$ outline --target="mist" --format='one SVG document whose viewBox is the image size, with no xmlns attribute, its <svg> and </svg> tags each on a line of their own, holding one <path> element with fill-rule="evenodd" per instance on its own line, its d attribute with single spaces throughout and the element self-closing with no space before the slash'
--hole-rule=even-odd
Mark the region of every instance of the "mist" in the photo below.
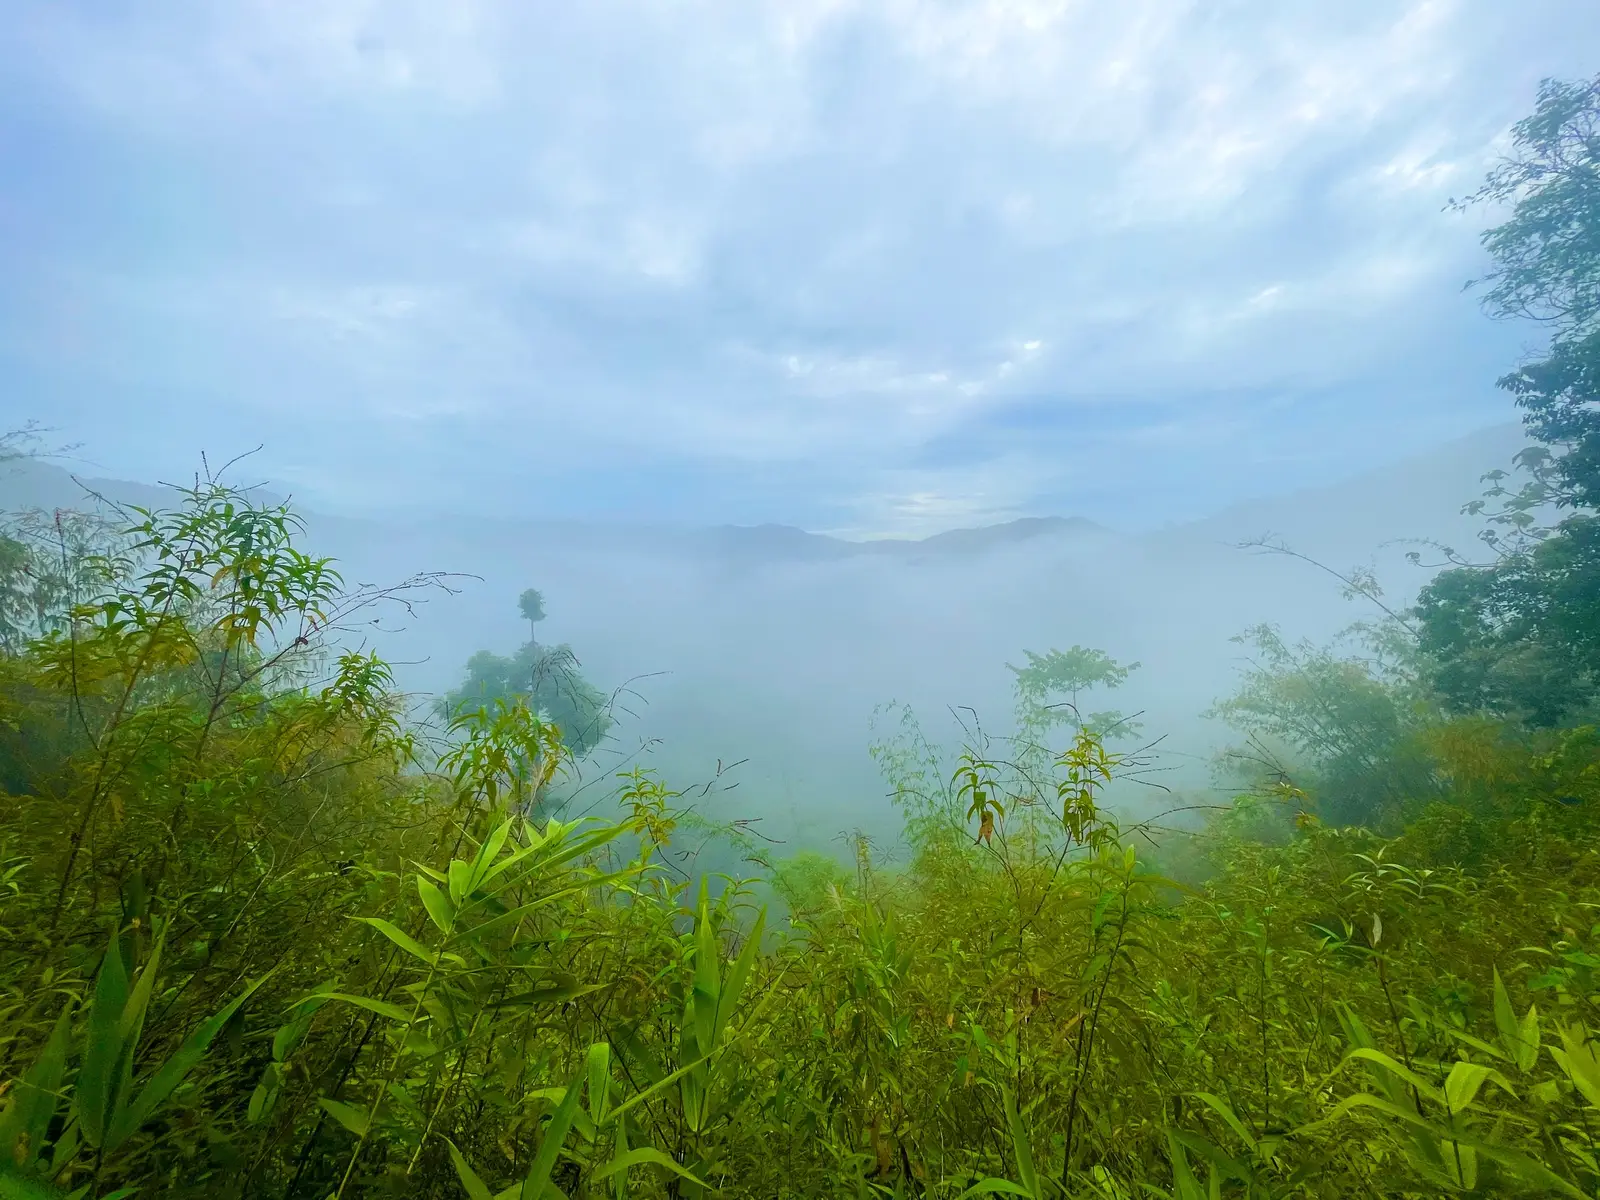
<svg viewBox="0 0 1600 1200">
<path fill-rule="evenodd" d="M 824 848 L 855 830 L 892 845 L 900 823 L 870 752 L 873 710 L 892 701 L 913 708 L 931 739 L 954 750 L 984 731 L 1000 739 L 1012 731 L 1013 675 L 1025 652 L 1086 644 L 1141 667 L 1106 702 L 1138 716 L 1151 765 L 1115 795 L 1135 815 L 1229 796 L 1213 760 L 1238 734 L 1200 714 L 1235 687 L 1246 650 L 1232 640 L 1251 625 L 1274 623 L 1290 641 L 1326 642 L 1353 622 L 1382 615 L 1368 600 L 1347 598 L 1333 572 L 1371 565 L 1392 608 L 1404 609 L 1431 573 L 1406 561 L 1406 552 L 1433 541 L 1469 551 L 1482 522 L 1460 510 L 1483 489 L 1478 476 L 1511 457 L 1525 442 L 1520 426 L 1504 425 L 1328 486 L 1243 502 L 1199 521 L 1131 533 L 1073 519 L 1027 521 L 910 540 L 847 541 L 782 526 L 675 527 L 442 516 L 384 522 L 307 512 L 306 548 L 335 559 L 347 582 L 389 587 L 416 575 L 441 573 L 440 585 L 415 593 L 413 612 L 380 607 L 358 642 L 388 658 L 416 713 L 460 682 L 467 657 L 482 649 L 507 654 L 528 636 L 515 599 L 526 586 L 542 590 L 550 617 L 538 628 L 541 642 L 571 644 L 584 676 L 612 697 L 616 726 L 576 770 L 585 809 L 605 803 L 611 774 L 637 764 L 654 769 L 712 819 L 757 819 L 762 832 L 790 847 Z M 0 481 L 0 505 L 83 505 L 87 488 L 115 500 L 173 503 L 175 493 L 104 480 L 75 481 L 63 467 L 22 463 Z M 1305 557 L 1295 558 L 1247 545 L 1264 537 Z"/>
</svg>

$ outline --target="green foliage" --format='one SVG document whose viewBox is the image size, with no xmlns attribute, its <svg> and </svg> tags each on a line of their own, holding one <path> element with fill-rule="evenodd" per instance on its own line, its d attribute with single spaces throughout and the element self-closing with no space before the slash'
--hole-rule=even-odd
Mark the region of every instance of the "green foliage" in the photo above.
<svg viewBox="0 0 1600 1200">
<path fill-rule="evenodd" d="M 485 650 L 477 652 L 467 661 L 465 681 L 443 698 L 438 708 L 449 719 L 459 718 L 480 708 L 494 709 L 497 704 L 525 705 L 540 715 L 540 719 L 559 730 L 562 742 L 574 755 L 582 757 L 602 741 L 612 726 L 611 700 L 582 677 L 576 657 L 569 646 L 542 647 L 530 637 L 510 658 Z M 545 618 L 543 596 L 530 588 L 519 597 L 519 609 L 531 625 Z"/>
<path fill-rule="evenodd" d="M 1075 645 L 1066 651 L 1052 650 L 1044 655 L 1025 650 L 1026 666 L 1007 666 L 1015 676 L 1016 705 L 1019 725 L 1025 736 L 1042 736 L 1050 730 L 1063 725 L 1073 729 L 1089 729 L 1104 737 L 1136 737 L 1139 725 L 1120 711 L 1084 713 L 1079 706 L 1080 696 L 1095 688 L 1117 689 L 1140 664 L 1121 665 L 1100 650 Z"/>
<path fill-rule="evenodd" d="M 342 616 L 370 597 L 346 595 L 331 564 L 298 551 L 293 516 L 212 484 L 188 492 L 174 513 L 132 513 L 128 551 L 102 586 L 4 660 L 0 699 L 26 761 L 0 818 L 0 853 L 0 1138 L 8 1186 L 82 1196 L 403 1197 L 1263 1196 L 1591 1194 L 1600 1178 L 1588 1137 L 1600 1096 L 1593 1032 L 1600 1017 L 1600 860 L 1589 847 L 1600 790 L 1600 742 L 1592 729 L 1532 730 L 1412 705 L 1415 677 L 1272 642 L 1229 714 L 1311 760 L 1308 790 L 1350 795 L 1417 755 L 1432 782 L 1426 806 L 1393 805 L 1394 839 L 1335 824 L 1335 808 L 1283 781 L 1261 801 L 1299 807 L 1269 845 L 1227 816 L 1198 833 L 1215 873 L 1186 888 L 1154 871 L 1141 847 L 1175 834 L 1116 820 L 1106 790 L 1139 763 L 1080 719 L 1056 749 L 1031 740 L 1009 759 L 979 733 L 954 756 L 927 741 L 909 710 L 891 710 L 874 748 L 906 816 L 909 861 L 893 868 L 859 840 L 854 871 L 812 852 L 777 862 L 766 881 L 790 911 L 787 926 L 769 931 L 743 880 L 684 879 L 673 841 L 693 820 L 679 793 L 642 768 L 618 778 L 613 819 L 568 822 L 541 815 L 536 798 L 569 768 L 571 752 L 552 725 L 517 699 L 459 712 L 437 746 L 401 725 L 382 662 L 339 645 Z M 1119 682 L 1128 669 L 1087 651 L 1033 658 L 1020 674 L 1033 701 Z"/>
<path fill-rule="evenodd" d="M 1018 735 L 994 741 L 973 723 L 961 748 L 936 746 L 905 707 L 875 713 L 873 751 L 905 820 L 904 857 L 891 864 L 858 836 L 853 871 L 816 853 L 793 854 L 756 881 L 698 874 L 676 840 L 706 825 L 647 769 L 626 771 L 599 818 L 565 822 L 540 802 L 603 732 L 604 706 L 588 686 L 541 692 L 545 648 L 475 657 L 439 740 L 405 725 L 386 664 L 351 640 L 352 617 L 387 594 L 346 588 L 332 562 L 302 552 L 296 516 L 207 479 L 166 511 L 128 510 L 121 528 L 16 523 L 0 553 L 0 1196 L 470 1199 L 977 1197 L 1219 1200 L 1600 1195 L 1600 732 L 1574 717 L 1589 700 L 1536 677 L 1558 665 L 1583 681 L 1591 578 L 1578 516 L 1541 538 L 1530 515 L 1549 497 L 1580 503 L 1582 475 L 1537 459 L 1533 490 L 1503 491 L 1488 573 L 1440 576 L 1413 623 L 1397 612 L 1346 647 L 1292 646 L 1267 627 L 1245 635 L 1256 657 L 1218 714 L 1246 733 L 1245 796 L 1185 832 L 1119 817 L 1107 799 L 1142 760 L 1107 746 L 1127 718 L 1079 710 L 1083 693 L 1122 685 L 1132 668 L 1084 647 L 1029 656 L 1016 674 Z M 1581 174 L 1501 176 L 1535 197 L 1498 242 L 1501 303 L 1549 302 L 1568 324 L 1593 317 Z M 1580 137 L 1593 90 L 1550 88 L 1518 145 L 1593 155 Z M 764 883 L 787 905 L 789 922 L 771 929 L 752 897 Z M 1203 864 L 1183 885 L 1154 868 L 1157 859 Z M 536 626 L 544 601 L 530 591 L 519 608 Z M 1375 581 L 1356 572 L 1346 588 L 1376 598 Z"/>
<path fill-rule="evenodd" d="M 1594 709 L 1600 675 L 1600 532 L 1593 511 L 1600 502 L 1600 82 L 1544 82 L 1536 112 L 1513 128 L 1513 153 L 1470 200 L 1512 205 L 1508 220 L 1484 233 L 1484 242 L 1494 261 L 1485 302 L 1495 315 L 1532 317 L 1553 327 L 1546 355 L 1499 380 L 1524 410 L 1526 428 L 1541 444 L 1518 457 L 1529 478 L 1516 491 L 1504 487 L 1502 471 L 1490 474 L 1490 495 L 1467 510 L 1485 512 L 1485 502 L 1501 503 L 1484 538 L 1497 557 L 1485 566 L 1458 561 L 1424 588 L 1418 607 L 1422 650 L 1435 664 L 1434 686 L 1457 712 L 1484 711 L 1545 726 L 1581 721 Z M 1539 524 L 1547 512 L 1562 508 L 1578 510 L 1554 527 Z"/>
<path fill-rule="evenodd" d="M 1228 752 L 1224 760 L 1237 782 L 1257 791 L 1287 780 L 1291 773 L 1315 801 L 1315 809 L 1323 818 L 1341 824 L 1394 825 L 1438 794 L 1431 759 L 1420 739 L 1431 720 L 1431 709 L 1403 649 L 1381 629 L 1357 627 L 1358 639 L 1331 646 L 1289 645 L 1274 626 L 1260 625 L 1233 639 L 1252 650 L 1236 693 L 1214 705 L 1205 715 L 1222 719 L 1250 737 L 1248 746 Z"/>
<path fill-rule="evenodd" d="M 544 598 L 542 593 L 536 589 L 528 588 L 521 593 L 518 601 L 519 611 L 524 619 L 530 622 L 530 627 L 545 619 Z"/>
</svg>

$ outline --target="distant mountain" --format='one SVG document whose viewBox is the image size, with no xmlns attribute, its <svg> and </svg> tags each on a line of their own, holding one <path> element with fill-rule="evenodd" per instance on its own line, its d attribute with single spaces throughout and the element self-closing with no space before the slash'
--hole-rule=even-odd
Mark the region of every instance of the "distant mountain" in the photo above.
<svg viewBox="0 0 1600 1200">
<path fill-rule="evenodd" d="M 973 528 L 957 528 L 917 540 L 886 539 L 860 544 L 866 552 L 895 554 L 909 552 L 970 554 L 1043 537 L 1108 535 L 1114 532 L 1086 518 L 1049 516 L 1021 518 L 995 525 Z"/>
<path fill-rule="evenodd" d="M 1298 547 L 1326 554 L 1367 557 L 1383 544 L 1410 539 L 1437 539 L 1471 552 L 1483 519 L 1462 514 L 1462 507 L 1483 493 L 1482 475 L 1495 468 L 1511 469 L 1513 456 L 1529 442 L 1519 422 L 1508 422 L 1444 443 L 1430 451 L 1363 472 L 1333 484 L 1239 502 L 1207 518 L 1162 530 L 1148 539 L 1156 547 L 1201 541 L 1234 543 L 1268 534 L 1279 535 Z"/>
<path fill-rule="evenodd" d="M 1108 534 L 1112 531 L 1084 518 L 1026 517 L 990 526 L 953 529 L 919 539 L 897 538 L 852 541 L 780 524 L 749 526 L 720 526 L 691 535 L 691 541 L 704 549 L 732 558 L 795 561 L 823 561 L 857 557 L 919 559 L 928 555 L 976 554 L 1038 538 Z"/>
<path fill-rule="evenodd" d="M 1157 531 L 1137 538 L 1151 551 L 1239 541 L 1271 532 L 1320 553 L 1370 553 L 1379 543 L 1399 537 L 1446 538 L 1468 548 L 1480 521 L 1459 517 L 1460 506 L 1480 494 L 1479 476 L 1495 467 L 1505 467 L 1526 441 L 1520 424 L 1508 422 L 1447 443 L 1432 451 L 1323 487 L 1239 502 L 1210 517 Z M 852 541 L 783 524 L 730 525 L 693 529 L 504 517 L 486 519 L 444 516 L 406 523 L 407 536 L 426 542 L 466 543 L 512 539 L 552 550 L 605 549 L 681 554 L 734 566 L 870 558 L 914 562 L 939 557 L 982 554 L 1031 541 L 1117 536 L 1116 531 L 1078 517 L 1028 517 L 990 526 L 953 529 L 919 539 L 899 538 Z M 75 476 L 69 467 L 46 461 L 19 460 L 0 465 L 0 509 L 71 507 L 85 503 L 85 488 L 122 504 L 172 505 L 171 488 L 121 480 Z M 397 521 L 305 514 L 318 528 L 358 535 L 395 527 Z M 256 495 L 269 502 L 279 497 L 261 488 Z"/>
<path fill-rule="evenodd" d="M 17 459 L 0 463 L 0 511 L 13 511 L 25 508 L 81 508 L 92 502 L 92 497 L 97 494 L 116 504 L 150 507 L 172 507 L 176 494 L 171 486 L 81 475 L 69 465 L 42 459 Z M 263 487 L 250 488 L 260 502 L 276 503 L 282 496 Z M 194 483 L 193 478 L 172 481 L 176 486 L 189 487 Z"/>
</svg>

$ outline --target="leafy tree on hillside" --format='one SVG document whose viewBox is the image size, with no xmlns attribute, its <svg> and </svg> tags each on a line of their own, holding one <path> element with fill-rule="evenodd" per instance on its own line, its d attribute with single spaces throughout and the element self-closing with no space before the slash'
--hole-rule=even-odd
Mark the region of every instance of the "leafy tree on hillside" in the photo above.
<svg viewBox="0 0 1600 1200">
<path fill-rule="evenodd" d="M 1016 678 L 1014 685 L 1019 726 L 1024 735 L 1037 739 L 1054 727 L 1066 725 L 1075 731 L 1086 729 L 1106 738 L 1136 736 L 1139 727 L 1129 715 L 1116 710 L 1083 712 L 1079 700 L 1095 688 L 1118 689 L 1141 663 L 1119 664 L 1102 650 L 1075 645 L 1066 651 L 1054 649 L 1043 655 L 1024 650 L 1027 663 L 1022 667 L 1006 664 Z"/>
<path fill-rule="evenodd" d="M 1512 204 L 1510 219 L 1483 234 L 1494 263 L 1484 304 L 1494 316 L 1532 318 L 1552 327 L 1552 339 L 1542 359 L 1527 364 L 1498 381 L 1525 412 L 1524 425 L 1541 444 L 1518 457 L 1528 479 L 1516 492 L 1503 486 L 1504 473 L 1491 473 L 1490 499 L 1502 502 L 1483 538 L 1496 555 L 1489 565 L 1459 564 L 1437 576 L 1422 592 L 1417 606 L 1422 651 L 1435 663 L 1434 684 L 1455 711 L 1491 711 L 1540 726 L 1571 724 L 1592 713 L 1600 692 L 1600 456 L 1600 76 L 1588 82 L 1545 81 L 1535 112 L 1512 130 L 1515 150 L 1462 205 L 1487 201 Z M 1552 528 L 1540 526 L 1541 513 L 1553 509 L 1572 512 Z M 1486 502 L 1476 502 L 1467 511 L 1486 512 Z"/>
<path fill-rule="evenodd" d="M 581 675 L 577 658 L 570 645 L 541 646 L 531 637 L 511 656 L 501 656 L 489 650 L 479 650 L 466 663 L 466 677 L 460 686 L 447 694 L 440 706 L 445 715 L 454 717 L 478 708 L 493 708 L 497 702 L 522 702 L 560 730 L 564 744 L 577 757 L 592 749 L 605 737 L 612 723 L 608 698 Z M 519 610 L 531 626 L 545 616 L 542 594 L 530 588 L 519 597 Z"/>
<path fill-rule="evenodd" d="M 1222 758 L 1230 776 L 1256 789 L 1286 780 L 1291 770 L 1307 790 L 1320 816 L 1331 823 L 1391 827 L 1436 794 L 1436 783 L 1423 737 L 1433 713 L 1419 692 L 1405 642 L 1391 626 L 1359 626 L 1350 631 L 1362 644 L 1288 644 L 1275 626 L 1258 625 L 1233 640 L 1250 649 L 1250 659 L 1234 695 L 1213 705 L 1204 715 L 1222 720 L 1249 737 L 1249 745 L 1226 750 Z"/>
</svg>

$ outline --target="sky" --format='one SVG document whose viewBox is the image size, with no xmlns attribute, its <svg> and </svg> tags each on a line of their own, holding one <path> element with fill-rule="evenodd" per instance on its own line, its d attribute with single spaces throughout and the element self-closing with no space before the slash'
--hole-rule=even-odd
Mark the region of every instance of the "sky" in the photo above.
<svg viewBox="0 0 1600 1200">
<path fill-rule="evenodd" d="M 1080 515 L 1131 530 L 1197 517 L 1244 498 L 1333 480 L 1511 418 L 1492 380 L 1537 346 L 1538 330 L 1489 322 L 1462 284 L 1485 268 L 1477 237 L 1494 213 L 1444 209 L 1476 186 L 1546 76 L 1585 77 L 1600 69 L 1600 7 L 1587 0 L 1118 0 L 740 0 L 736 2 L 273 0 L 146 4 L 10 0 L 0 43 L 0 426 L 41 420 L 86 474 L 168 480 L 260 445 L 241 470 L 323 511 L 448 513 L 741 524 L 776 521 L 849 536 L 914 535 L 1028 515 Z"/>
</svg>

